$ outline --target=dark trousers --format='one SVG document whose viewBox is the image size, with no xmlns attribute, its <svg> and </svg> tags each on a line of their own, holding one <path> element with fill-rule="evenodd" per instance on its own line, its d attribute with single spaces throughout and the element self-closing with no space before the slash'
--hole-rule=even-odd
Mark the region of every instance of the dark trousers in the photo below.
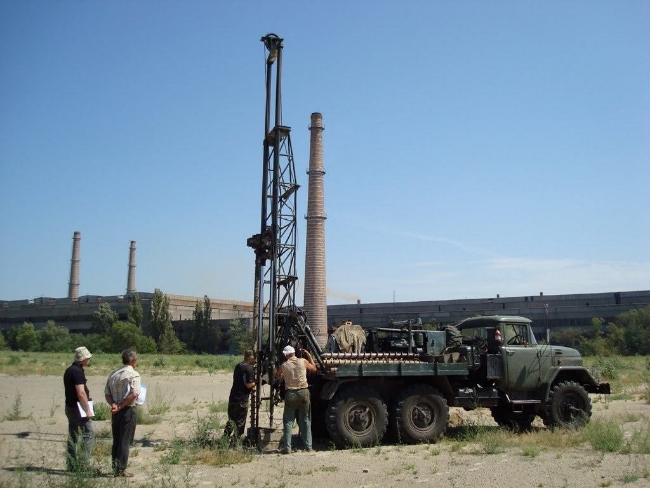
<svg viewBox="0 0 650 488">
<path fill-rule="evenodd" d="M 66 405 L 65 411 L 68 421 L 68 432 L 66 466 L 68 470 L 72 471 L 87 468 L 89 465 L 95 441 L 95 436 L 93 428 L 92 420 L 80 417 L 77 407 L 70 407 Z"/>
<path fill-rule="evenodd" d="M 136 411 L 135 407 L 128 407 L 121 410 L 112 416 L 112 435 L 113 439 L 112 450 L 112 465 L 115 473 L 121 473 L 126 469 L 128 462 L 130 446 L 133 442 L 136 426 Z"/>
<path fill-rule="evenodd" d="M 229 437 L 233 435 L 233 431 L 236 429 L 238 438 L 242 436 L 244 433 L 247 415 L 248 405 L 248 401 L 243 403 L 228 403 L 228 417 L 229 419 L 224 431 L 224 436 Z"/>
</svg>

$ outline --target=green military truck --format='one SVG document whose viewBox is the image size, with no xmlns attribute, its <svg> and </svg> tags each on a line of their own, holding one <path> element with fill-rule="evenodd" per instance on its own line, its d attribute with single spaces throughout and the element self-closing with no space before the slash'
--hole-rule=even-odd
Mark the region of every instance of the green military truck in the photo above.
<svg viewBox="0 0 650 488">
<path fill-rule="evenodd" d="M 415 330 L 411 328 L 367 330 L 365 347 L 359 352 L 322 352 L 305 323 L 295 322 L 285 327 L 277 346 L 283 347 L 288 343 L 310 351 L 318 366 L 318 372 L 310 377 L 312 408 L 312 428 L 315 435 L 326 434 L 340 447 L 353 445 L 370 446 L 379 444 L 389 428 L 402 443 L 435 442 L 447 429 L 450 406 L 466 409 L 489 408 L 497 424 L 523 430 L 529 428 L 535 417 L 540 416 L 545 425 L 552 427 L 577 427 L 587 423 L 591 414 L 591 401 L 587 393 L 610 394 L 610 384 L 598 382 L 584 366 L 580 353 L 572 348 L 537 343 L 529 318 L 496 315 L 470 318 L 440 331 Z"/>
</svg>

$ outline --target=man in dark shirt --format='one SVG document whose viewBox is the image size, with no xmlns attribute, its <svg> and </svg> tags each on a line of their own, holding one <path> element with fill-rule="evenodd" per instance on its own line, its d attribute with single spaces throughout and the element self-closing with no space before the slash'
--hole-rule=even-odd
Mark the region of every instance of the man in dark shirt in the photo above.
<svg viewBox="0 0 650 488">
<path fill-rule="evenodd" d="M 257 362 L 253 350 L 247 350 L 244 354 L 244 361 L 240 363 L 235 367 L 233 375 L 233 384 L 230 392 L 228 408 L 228 419 L 224 432 L 224 437 L 228 438 L 233 437 L 232 442 L 237 443 L 244 432 L 249 402 L 250 393 L 255 388 L 255 377 L 253 365 Z M 234 437 L 234 432 L 236 428 L 236 437 Z"/>
<path fill-rule="evenodd" d="M 90 460 L 95 440 L 95 436 L 91 418 L 95 415 L 91 406 L 91 400 L 84 369 L 88 364 L 92 356 L 86 347 L 81 346 L 75 350 L 74 361 L 66 370 L 63 376 L 65 395 L 65 412 L 68 419 L 68 433 L 66 465 L 69 471 L 90 470 Z"/>
</svg>

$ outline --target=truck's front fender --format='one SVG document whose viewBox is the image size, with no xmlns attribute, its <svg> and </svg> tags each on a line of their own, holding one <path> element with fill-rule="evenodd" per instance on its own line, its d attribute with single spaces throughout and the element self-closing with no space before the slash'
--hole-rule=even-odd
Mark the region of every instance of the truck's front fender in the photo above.
<svg viewBox="0 0 650 488">
<path fill-rule="evenodd" d="M 574 381 L 582 385 L 588 393 L 595 393 L 608 394 L 611 392 L 609 383 L 599 383 L 585 367 L 560 366 L 550 370 L 547 377 L 544 382 L 545 386 L 543 402 L 547 400 L 549 396 L 550 390 L 554 384 L 563 381 Z"/>
</svg>

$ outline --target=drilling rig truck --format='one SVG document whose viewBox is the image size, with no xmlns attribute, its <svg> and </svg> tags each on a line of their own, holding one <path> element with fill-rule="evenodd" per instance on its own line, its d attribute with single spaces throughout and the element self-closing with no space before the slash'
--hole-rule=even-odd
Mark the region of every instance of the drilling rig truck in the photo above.
<svg viewBox="0 0 650 488">
<path fill-rule="evenodd" d="M 300 320 L 287 322 L 279 335 L 278 351 L 287 344 L 310 351 L 318 366 L 318 372 L 310 376 L 313 428 L 315 433 L 326 433 L 340 447 L 354 445 L 371 446 L 379 443 L 390 430 L 400 442 L 435 442 L 447 429 L 450 406 L 467 409 L 489 408 L 493 418 L 499 425 L 525 431 L 538 415 L 546 425 L 553 427 L 578 427 L 587 422 L 591 414 L 591 401 L 588 394 L 610 394 L 610 384 L 598 382 L 584 366 L 580 352 L 571 348 L 537 343 L 529 318 L 496 315 L 469 318 L 441 331 L 402 329 L 371 329 L 366 331 L 367 341 L 363 352 L 323 352 L 317 344 L 306 323 Z"/>
<path fill-rule="evenodd" d="M 444 433 L 448 423 L 450 407 L 489 408 L 495 421 L 501 425 L 527 429 L 538 415 L 549 426 L 575 427 L 587 422 L 591 414 L 590 393 L 609 394 L 610 385 L 596 381 L 584 366 L 580 354 L 574 349 L 537 343 L 529 319 L 515 316 L 490 316 L 469 318 L 446 330 L 378 329 L 366 331 L 365 347 L 346 352 L 323 352 L 306 320 L 307 316 L 295 305 L 296 274 L 296 247 L 297 185 L 289 127 L 282 123 L 281 84 L 283 39 L 272 33 L 260 38 L 269 54 L 265 57 L 266 88 L 265 121 L 263 142 L 262 197 L 259 232 L 248 239 L 246 244 L 255 251 L 255 276 L 253 328 L 256 332 L 257 371 L 255 393 L 252 397 L 251 420 L 248 435 L 259 447 L 274 429 L 274 408 L 281 401 L 283 386 L 271 381 L 282 357 L 281 350 L 291 344 L 299 354 L 302 349 L 309 351 L 317 364 L 317 372 L 309 375 L 313 435 L 326 434 L 339 446 L 357 445 L 370 446 L 381 442 L 389 428 L 401 442 L 433 442 Z M 268 404 L 267 427 L 261 420 L 261 407 Z"/>
</svg>

